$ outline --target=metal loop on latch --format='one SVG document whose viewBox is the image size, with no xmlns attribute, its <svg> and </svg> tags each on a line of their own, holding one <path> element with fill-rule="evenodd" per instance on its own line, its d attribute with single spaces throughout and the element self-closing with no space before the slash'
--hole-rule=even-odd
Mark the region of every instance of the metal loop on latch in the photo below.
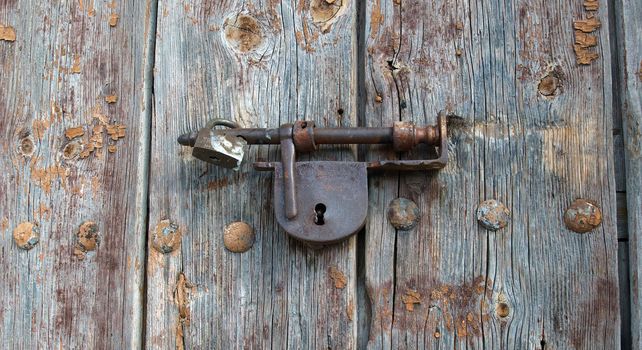
<svg viewBox="0 0 642 350">
<path fill-rule="evenodd" d="M 239 124 L 236 123 L 236 122 L 225 119 L 219 118 L 218 118 L 210 120 L 206 125 L 206 128 L 211 129 L 212 129 L 217 126 L 223 126 L 234 129 L 240 128 Z"/>
</svg>

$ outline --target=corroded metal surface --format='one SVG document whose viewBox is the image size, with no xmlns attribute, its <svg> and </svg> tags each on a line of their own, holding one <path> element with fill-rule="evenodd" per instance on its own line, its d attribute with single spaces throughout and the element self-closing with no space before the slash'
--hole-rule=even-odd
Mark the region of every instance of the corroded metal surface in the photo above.
<svg viewBox="0 0 642 350">
<path fill-rule="evenodd" d="M 602 221 L 602 213 L 600 208 L 594 201 L 585 199 L 577 199 L 566 209 L 564 216 L 564 222 L 568 229 L 578 233 L 587 233 L 600 225 Z"/>
</svg>

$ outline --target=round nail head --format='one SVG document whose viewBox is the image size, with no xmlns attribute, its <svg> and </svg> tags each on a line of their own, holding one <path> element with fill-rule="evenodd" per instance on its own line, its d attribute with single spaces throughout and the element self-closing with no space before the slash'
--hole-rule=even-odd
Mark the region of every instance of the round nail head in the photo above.
<svg viewBox="0 0 642 350">
<path fill-rule="evenodd" d="M 566 227 L 572 231 L 579 233 L 586 233 L 594 229 L 600 225 L 602 221 L 602 214 L 601 210 L 595 202 L 587 199 L 577 199 L 568 207 L 564 215 L 564 220 Z"/>
<path fill-rule="evenodd" d="M 492 231 L 497 231 L 507 226 L 510 219 L 510 211 L 502 202 L 492 199 L 491 200 L 487 200 L 480 203 L 477 209 L 477 219 L 480 225 L 486 229 Z"/>
<path fill-rule="evenodd" d="M 177 224 L 167 219 L 160 221 L 156 226 L 153 232 L 153 236 L 152 247 L 157 251 L 164 254 L 170 253 L 177 249 L 181 245 L 182 234 Z"/>
<path fill-rule="evenodd" d="M 13 232 L 13 236 L 14 240 L 18 247 L 25 250 L 29 250 L 33 248 L 39 241 L 40 235 L 39 227 L 35 224 L 30 222 L 23 222 L 16 226 Z"/>
<path fill-rule="evenodd" d="M 410 230 L 415 227 L 420 217 L 420 210 L 414 202 L 405 198 L 396 198 L 389 205 L 387 216 L 390 223 L 398 230 Z"/>
<path fill-rule="evenodd" d="M 224 230 L 224 244 L 227 249 L 228 250 L 235 253 L 242 253 L 248 251 L 253 245 L 255 241 L 255 233 L 251 226 L 244 222 L 238 221 L 237 222 L 233 222 L 227 225 Z"/>
</svg>

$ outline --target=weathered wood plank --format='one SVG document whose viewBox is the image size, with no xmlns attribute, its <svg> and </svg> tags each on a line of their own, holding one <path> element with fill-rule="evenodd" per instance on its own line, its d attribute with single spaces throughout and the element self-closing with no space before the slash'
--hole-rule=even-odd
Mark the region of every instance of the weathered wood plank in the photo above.
<svg viewBox="0 0 642 350">
<path fill-rule="evenodd" d="M 642 194 L 642 159 L 640 146 L 642 139 L 642 54 L 640 26 L 642 22 L 642 4 L 638 1 L 623 0 L 615 1 L 616 21 L 616 26 L 620 80 L 619 92 L 622 109 L 623 128 L 626 163 L 626 185 L 627 203 L 630 271 L 631 339 L 633 348 L 642 348 L 642 309 L 640 305 L 640 292 L 642 288 L 642 281 L 639 277 L 642 273 L 642 240 L 639 235 L 642 230 Z"/>
<path fill-rule="evenodd" d="M 461 116 L 450 120 L 449 166 L 435 174 L 407 174 L 383 176 L 371 180 L 370 217 L 366 232 L 366 282 L 372 305 L 371 348 L 457 348 L 465 346 L 495 348 L 619 348 L 619 331 L 615 184 L 613 172 L 611 71 L 606 3 L 599 2 L 599 11 L 586 11 L 582 2 L 512 1 L 456 2 L 447 1 L 372 0 L 367 6 L 366 122 L 370 125 L 388 124 L 398 119 L 434 123 L 437 112 L 444 109 Z M 565 228 L 562 215 L 575 198 L 596 200 L 604 216 L 603 224 L 588 234 L 577 234 Z M 389 201 L 398 196 L 414 200 L 422 213 L 416 229 L 396 232 L 385 217 Z M 488 199 L 501 200 L 513 214 L 507 227 L 494 233 L 478 226 L 475 213 L 478 203 Z M 596 46 L 578 49 L 577 58 L 573 50 L 575 39 L 573 20 L 597 17 L 603 25 L 595 30 L 585 28 L 597 41 Z M 367 157 L 376 158 L 386 156 L 372 151 Z M 587 65 L 578 65 L 577 61 L 592 61 Z"/>
<path fill-rule="evenodd" d="M 155 108 L 152 139 L 152 166 L 150 180 L 150 244 L 148 260 L 147 347 L 152 348 L 322 348 L 354 348 L 356 340 L 356 268 L 355 239 L 318 251 L 310 250 L 286 237 L 274 220 L 271 174 L 253 172 L 250 164 L 257 159 L 279 160 L 278 147 L 251 147 L 244 166 L 238 173 L 214 167 L 192 158 L 187 148 L 182 148 L 174 141 L 178 135 L 204 126 L 210 118 L 231 118 L 246 127 L 272 127 L 297 119 L 315 119 L 319 126 L 356 125 L 355 22 L 354 1 L 191 1 L 163 0 L 159 2 L 155 71 Z M 225 225 L 239 220 L 249 223 L 255 229 L 256 241 L 250 251 L 240 254 L 228 252 L 222 242 Z M 164 219 L 176 224 L 181 243 L 174 252 L 163 254 L 154 248 L 154 229 Z M 350 160 L 352 152 L 346 151 L 332 156 Z"/>
<path fill-rule="evenodd" d="M 147 7 L 145 1 L 0 1 L 0 25 L 13 29 L 0 28 L 0 145 L 3 155 L 0 159 L 0 267 L 0 293 L 4 302 L 0 306 L 0 339 L 5 348 L 136 348 L 141 345 L 142 325 L 142 293 L 143 283 L 146 182 L 148 118 L 144 109 L 144 79 Z M 24 221 L 38 226 L 40 234 L 39 241 L 31 250 L 20 249 L 12 236 Z M 120 124 L 126 128 L 123 138 Z"/>
</svg>

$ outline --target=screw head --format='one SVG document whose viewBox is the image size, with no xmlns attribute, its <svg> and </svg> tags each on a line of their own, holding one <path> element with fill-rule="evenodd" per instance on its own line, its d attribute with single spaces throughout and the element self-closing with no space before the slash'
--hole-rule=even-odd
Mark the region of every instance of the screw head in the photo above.
<svg viewBox="0 0 642 350">
<path fill-rule="evenodd" d="M 411 200 L 404 198 L 396 198 L 389 205 L 387 216 L 390 223 L 398 230 L 410 230 L 415 227 L 420 217 L 420 211 L 416 204 Z"/>
<path fill-rule="evenodd" d="M 253 245 L 255 241 L 255 233 L 251 226 L 244 222 L 239 221 L 233 222 L 227 225 L 224 230 L 224 246 L 230 251 L 236 253 L 242 253 L 248 251 Z"/>
<path fill-rule="evenodd" d="M 507 226 L 510 219 L 510 211 L 502 202 L 492 199 L 491 200 L 487 200 L 480 203 L 477 209 L 477 219 L 480 225 L 486 229 L 492 231 L 497 231 Z"/>
<path fill-rule="evenodd" d="M 13 237 L 15 242 L 18 247 L 25 250 L 29 250 L 33 248 L 39 241 L 40 235 L 39 227 L 35 224 L 30 222 L 23 222 L 16 226 L 13 232 Z"/>
<path fill-rule="evenodd" d="M 567 209 L 564 214 L 564 220 L 566 227 L 572 231 L 579 233 L 585 233 L 590 231 L 599 226 L 602 221 L 602 211 L 594 201 L 580 198 L 575 200 Z"/>
</svg>

